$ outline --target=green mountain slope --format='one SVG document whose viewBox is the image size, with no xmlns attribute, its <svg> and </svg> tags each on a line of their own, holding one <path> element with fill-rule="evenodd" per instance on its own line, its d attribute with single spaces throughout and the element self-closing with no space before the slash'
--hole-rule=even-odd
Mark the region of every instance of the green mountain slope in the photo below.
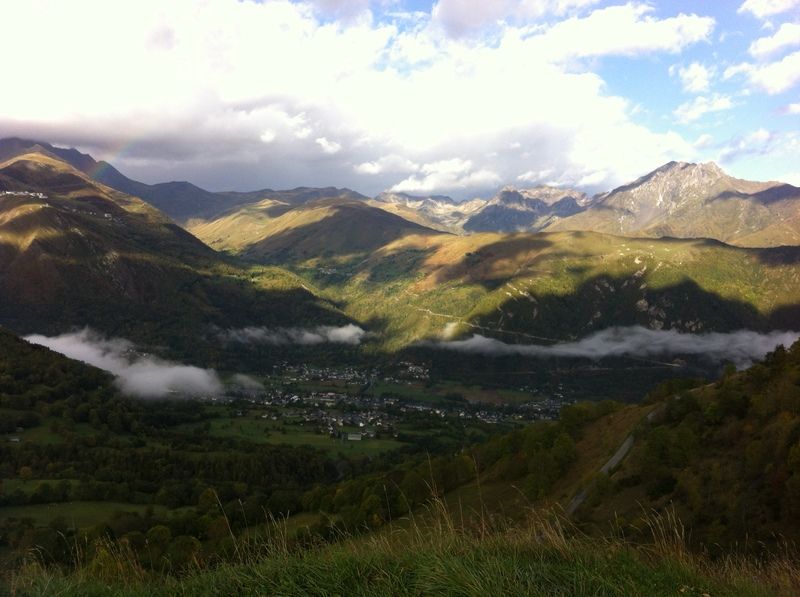
<svg viewBox="0 0 800 597">
<path fill-rule="evenodd" d="M 356 199 L 351 199 L 347 195 L 331 198 L 304 200 L 285 193 L 272 195 L 263 201 L 237 209 L 216 220 L 191 224 L 188 229 L 211 246 L 218 249 L 235 252 L 245 258 L 266 263 L 290 264 L 315 260 L 321 263 L 362 259 L 373 251 L 409 234 L 434 234 L 434 231 Z"/>
<path fill-rule="evenodd" d="M 295 269 L 330 297 L 340 299 L 348 316 L 382 326 L 387 344 L 398 348 L 421 339 L 435 339 L 477 333 L 516 342 L 541 342 L 572 339 L 614 325 L 640 325 L 655 329 L 675 329 L 688 332 L 729 331 L 746 327 L 755 329 L 796 328 L 800 287 L 800 249 L 739 249 L 712 240 L 632 239 L 600 234 L 579 232 L 505 235 L 479 234 L 463 237 L 447 235 L 408 235 L 373 252 L 365 259 L 322 263 L 312 260 L 298 265 Z"/>
<path fill-rule="evenodd" d="M 206 333 L 210 325 L 241 327 L 257 322 L 263 325 L 341 321 L 345 318 L 311 293 L 296 276 L 277 268 L 260 268 L 255 272 L 224 259 L 144 201 L 97 183 L 55 156 L 40 152 L 19 155 L 0 163 L 0 182 L 6 189 L 0 200 L 0 322 L 19 332 L 52 333 L 87 324 L 115 335 L 125 335 L 136 340 L 168 344 L 178 350 L 192 348 L 199 335 Z"/>
<path fill-rule="evenodd" d="M 799 342 L 789 349 L 775 351 L 763 362 L 742 373 L 729 375 L 714 384 L 672 395 L 659 402 L 654 417 L 633 429 L 635 440 L 631 453 L 618 466 L 602 477 L 592 496 L 576 512 L 580 520 L 597 528 L 606 528 L 612 512 L 620 524 L 634 526 L 642 520 L 642 505 L 660 510 L 671 508 L 691 533 L 692 542 L 708 546 L 740 544 L 745 536 L 754 546 L 758 542 L 797 541 L 800 536 L 798 509 L 800 502 L 800 347 Z"/>
</svg>

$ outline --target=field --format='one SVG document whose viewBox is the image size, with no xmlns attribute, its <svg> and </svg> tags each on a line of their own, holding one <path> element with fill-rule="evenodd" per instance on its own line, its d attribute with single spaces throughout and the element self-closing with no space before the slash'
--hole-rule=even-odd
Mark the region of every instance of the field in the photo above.
<svg viewBox="0 0 800 597">
<path fill-rule="evenodd" d="M 75 501 L 62 503 L 19 506 L 12 506 L 0 508 L 0 522 L 14 518 L 18 519 L 29 518 L 42 525 L 46 525 L 55 520 L 60 518 L 66 521 L 69 526 L 79 528 L 97 525 L 119 511 L 144 513 L 147 506 L 136 504 L 119 502 Z M 165 508 L 158 506 L 153 506 L 154 511 L 164 512 Z"/>
<path fill-rule="evenodd" d="M 288 424 L 260 418 L 257 414 L 244 417 L 225 417 L 212 420 L 209 434 L 213 437 L 238 438 L 255 443 L 283 444 L 295 446 L 308 446 L 346 455 L 374 455 L 391 450 L 404 447 L 406 444 L 390 439 L 363 438 L 359 441 L 351 441 L 332 438 L 327 434 L 316 433 L 313 429 L 295 424 Z M 358 432 L 358 429 L 344 427 L 340 430 L 344 432 Z"/>
</svg>

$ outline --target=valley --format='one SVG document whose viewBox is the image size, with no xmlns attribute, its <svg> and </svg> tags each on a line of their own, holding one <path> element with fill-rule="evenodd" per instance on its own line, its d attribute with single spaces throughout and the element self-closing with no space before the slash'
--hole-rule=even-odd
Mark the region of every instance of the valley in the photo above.
<svg viewBox="0 0 800 597">
<path fill-rule="evenodd" d="M 794 380 L 800 323 L 800 246 L 740 246 L 705 237 L 693 229 L 573 227 L 606 200 L 567 190 L 506 188 L 486 203 L 387 194 L 371 199 L 340 187 L 203 194 L 189 186 L 140 184 L 74 150 L 14 140 L 0 142 L 0 326 L 0 376 L 0 561 L 15 567 L 35 545 L 48 551 L 41 565 L 68 569 L 73 541 L 87 546 L 81 555 L 97 563 L 102 540 L 126 548 L 146 575 L 161 565 L 180 576 L 191 561 L 237 563 L 245 544 L 268 541 L 278 533 L 298 551 L 318 541 L 334 549 L 340 536 L 358 545 L 384 533 L 437 525 L 444 514 L 453 532 L 471 534 L 479 524 L 501 530 L 524 524 L 531 510 L 569 508 L 570 524 L 592 538 L 607 536 L 612 515 L 633 543 L 646 543 L 640 504 L 677 512 L 696 533 L 687 550 L 734 542 L 744 533 L 767 543 L 778 528 L 792 538 Z M 678 172 L 692 184 L 734 184 L 714 167 L 678 164 L 663 168 L 633 185 L 640 188 Z M 741 474 L 755 483 L 776 450 L 780 472 L 769 472 L 772 498 L 736 483 Z M 775 187 L 738 182 L 738 191 L 779 193 L 768 209 L 789 200 Z M 751 225 L 746 237 L 768 232 L 750 212 L 739 210 Z M 744 506 L 758 512 L 750 523 L 732 522 Z M 724 486 L 731 489 L 722 501 L 702 497 Z M 639 196 L 646 191 L 616 190 L 607 197 Z M 746 445 L 730 438 L 741 432 L 754 439 Z M 709 437 L 720 447 L 700 454 Z"/>
</svg>

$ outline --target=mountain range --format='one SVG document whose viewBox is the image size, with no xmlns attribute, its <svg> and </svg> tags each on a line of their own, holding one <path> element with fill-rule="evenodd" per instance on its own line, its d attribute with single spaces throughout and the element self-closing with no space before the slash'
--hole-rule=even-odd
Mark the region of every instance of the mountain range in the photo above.
<svg viewBox="0 0 800 597">
<path fill-rule="evenodd" d="M 196 348 L 195 339 L 214 327 L 276 326 L 355 322 L 371 330 L 383 348 L 400 349 L 422 340 L 479 333 L 517 342 L 570 340 L 613 325 L 634 325 L 691 332 L 718 330 L 797 328 L 800 291 L 800 247 L 744 248 L 705 238 L 656 238 L 658 230 L 673 236 L 718 236 L 742 242 L 762 237 L 767 245 L 791 242 L 797 188 L 777 183 L 752 183 L 731 178 L 712 164 L 669 164 L 626 186 L 598 196 L 548 187 L 519 190 L 505 187 L 494 199 L 458 203 L 449 198 L 386 194 L 370 199 L 344 188 L 199 194 L 196 204 L 186 200 L 187 182 L 162 185 L 120 184 L 167 208 L 166 215 L 149 202 L 96 180 L 116 171 L 77 151 L 13 139 L 0 142 L 0 263 L 0 322 L 19 332 L 53 332 L 86 325 L 152 342 Z M 171 221 L 167 214 L 182 214 L 184 229 Z M 178 187 L 182 198 L 169 199 Z"/>
</svg>

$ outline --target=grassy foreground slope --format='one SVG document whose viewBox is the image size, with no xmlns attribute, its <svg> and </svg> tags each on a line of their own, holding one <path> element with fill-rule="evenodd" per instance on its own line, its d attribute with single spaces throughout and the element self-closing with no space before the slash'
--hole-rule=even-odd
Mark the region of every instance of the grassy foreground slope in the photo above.
<svg viewBox="0 0 800 597">
<path fill-rule="evenodd" d="M 448 528 L 417 529 L 413 532 L 295 552 L 276 545 L 260 556 L 251 556 L 246 563 L 228 564 L 205 570 L 192 569 L 180 578 L 150 577 L 121 551 L 106 551 L 102 561 L 68 576 L 32 565 L 13 580 L 12 589 L 18 595 L 168 596 L 181 595 L 380 595 L 391 596 L 436 595 L 568 596 L 585 595 L 711 595 L 752 596 L 788 594 L 796 587 L 780 566 L 759 566 L 746 561 L 714 567 L 700 557 L 693 557 L 666 541 L 649 550 L 638 549 L 621 541 L 598 541 L 568 538 L 558 523 L 546 523 L 486 535 L 463 533 Z"/>
</svg>

